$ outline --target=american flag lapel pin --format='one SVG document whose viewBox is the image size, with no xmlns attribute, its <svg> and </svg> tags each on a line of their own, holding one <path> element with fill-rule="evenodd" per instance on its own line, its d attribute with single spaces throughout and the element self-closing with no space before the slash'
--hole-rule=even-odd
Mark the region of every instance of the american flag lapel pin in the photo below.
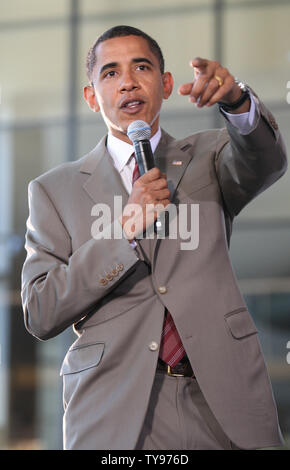
<svg viewBox="0 0 290 470">
<path fill-rule="evenodd" d="M 182 161 L 178 160 L 173 160 L 172 163 L 172 165 L 176 166 L 180 166 L 184 163 Z"/>
</svg>

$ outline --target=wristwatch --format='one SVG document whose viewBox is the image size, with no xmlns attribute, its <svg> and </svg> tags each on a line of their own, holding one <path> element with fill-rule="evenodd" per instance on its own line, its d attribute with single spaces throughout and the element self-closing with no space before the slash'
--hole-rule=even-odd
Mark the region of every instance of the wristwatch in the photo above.
<svg viewBox="0 0 290 470">
<path fill-rule="evenodd" d="M 249 98 L 250 98 L 250 94 L 249 89 L 247 85 L 241 81 L 237 79 L 235 79 L 235 83 L 239 86 L 242 92 L 242 94 L 240 98 L 234 102 L 229 104 L 230 103 L 225 103 L 220 101 L 218 102 L 219 108 L 227 112 L 230 112 L 238 108 Z"/>
</svg>

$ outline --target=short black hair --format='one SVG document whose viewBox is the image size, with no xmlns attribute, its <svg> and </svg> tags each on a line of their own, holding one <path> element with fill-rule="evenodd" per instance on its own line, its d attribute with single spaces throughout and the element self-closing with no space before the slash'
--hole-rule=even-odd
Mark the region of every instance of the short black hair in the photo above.
<svg viewBox="0 0 290 470">
<path fill-rule="evenodd" d="M 161 50 L 158 44 L 155 40 L 145 33 L 139 29 L 134 27 L 124 25 L 120 25 L 111 28 L 103 33 L 94 43 L 89 50 L 86 61 L 86 71 L 89 82 L 91 83 L 92 72 L 97 60 L 96 55 L 96 49 L 99 44 L 109 39 L 117 37 L 123 37 L 132 35 L 137 36 L 143 37 L 147 42 L 151 50 L 158 60 L 160 68 L 161 73 L 163 74 L 165 68 L 163 55 Z"/>
</svg>

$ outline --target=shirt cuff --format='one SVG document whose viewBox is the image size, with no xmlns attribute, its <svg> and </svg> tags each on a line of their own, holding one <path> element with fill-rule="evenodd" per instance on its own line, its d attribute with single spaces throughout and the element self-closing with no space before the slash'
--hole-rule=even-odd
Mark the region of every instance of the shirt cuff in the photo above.
<svg viewBox="0 0 290 470">
<path fill-rule="evenodd" d="M 258 108 L 254 97 L 250 92 L 250 98 L 251 102 L 249 111 L 245 113 L 237 114 L 229 113 L 223 110 L 221 111 L 229 122 L 238 130 L 241 135 L 245 135 L 251 133 L 255 128 L 257 124 L 259 116 Z"/>
<path fill-rule="evenodd" d="M 131 240 L 133 241 L 129 242 L 131 247 L 134 249 L 137 247 L 137 242 L 135 240 Z"/>
</svg>

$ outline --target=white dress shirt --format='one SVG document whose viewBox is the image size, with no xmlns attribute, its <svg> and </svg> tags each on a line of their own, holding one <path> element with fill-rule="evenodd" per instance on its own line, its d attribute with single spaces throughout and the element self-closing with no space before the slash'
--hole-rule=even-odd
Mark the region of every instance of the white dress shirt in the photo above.
<svg viewBox="0 0 290 470">
<path fill-rule="evenodd" d="M 109 132 L 107 142 L 107 149 L 113 160 L 115 168 L 118 170 L 128 194 L 130 194 L 132 190 L 132 180 L 135 163 L 135 159 L 131 156 L 134 152 L 134 146 L 117 138 L 110 133 Z M 223 111 L 223 113 L 228 120 L 238 129 L 239 133 L 244 135 L 250 133 L 256 126 L 258 118 L 258 114 L 254 96 L 250 93 L 251 103 L 249 112 L 240 114 L 234 114 Z M 150 140 L 153 155 L 161 137 L 161 130 L 159 126 L 158 130 Z"/>
</svg>

